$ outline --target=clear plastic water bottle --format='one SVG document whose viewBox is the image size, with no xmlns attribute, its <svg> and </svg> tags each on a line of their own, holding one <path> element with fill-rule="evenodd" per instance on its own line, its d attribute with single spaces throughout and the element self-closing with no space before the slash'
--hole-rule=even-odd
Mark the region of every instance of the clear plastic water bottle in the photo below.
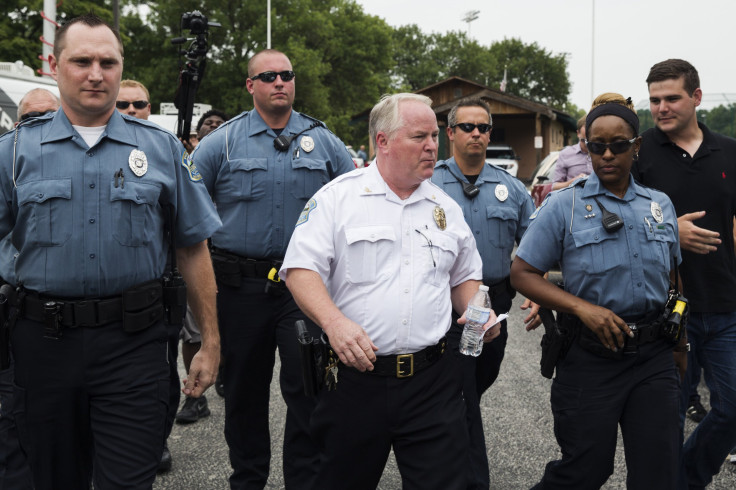
<svg viewBox="0 0 736 490">
<path fill-rule="evenodd" d="M 491 301 L 488 293 L 489 289 L 488 286 L 480 285 L 479 289 L 469 302 L 465 315 L 466 321 L 460 342 L 459 349 L 462 354 L 476 357 L 480 355 L 483 347 L 482 334 L 484 325 L 489 320 L 491 312 Z"/>
</svg>

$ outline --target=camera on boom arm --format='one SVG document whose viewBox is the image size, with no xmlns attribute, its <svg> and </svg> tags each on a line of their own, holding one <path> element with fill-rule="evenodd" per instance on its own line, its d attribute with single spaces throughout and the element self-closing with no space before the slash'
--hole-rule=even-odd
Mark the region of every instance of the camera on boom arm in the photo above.
<svg viewBox="0 0 736 490">
<path fill-rule="evenodd" d="M 197 10 L 182 14 L 180 27 L 181 31 L 188 30 L 191 37 L 178 37 L 171 40 L 172 44 L 181 45 L 191 41 L 187 49 L 181 49 L 180 54 L 186 56 L 180 70 L 179 81 L 174 101 L 178 111 L 177 136 L 183 140 L 188 141 L 190 132 L 194 101 L 198 87 L 203 77 L 206 64 L 206 55 L 208 51 L 208 41 L 209 27 L 220 27 L 219 23 L 209 22 L 206 16 Z"/>
</svg>

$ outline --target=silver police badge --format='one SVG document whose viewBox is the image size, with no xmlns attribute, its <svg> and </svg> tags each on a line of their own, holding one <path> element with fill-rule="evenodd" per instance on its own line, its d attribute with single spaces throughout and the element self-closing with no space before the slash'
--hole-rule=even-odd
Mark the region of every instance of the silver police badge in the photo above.
<svg viewBox="0 0 736 490">
<path fill-rule="evenodd" d="M 508 192 L 508 188 L 503 184 L 498 184 L 495 189 L 495 195 L 499 201 L 503 202 L 507 199 L 509 194 Z"/>
<path fill-rule="evenodd" d="M 147 158 L 144 152 L 137 149 L 131 151 L 129 158 L 129 166 L 132 171 L 136 176 L 140 177 L 146 174 L 148 166 Z"/>
<path fill-rule="evenodd" d="M 307 135 L 301 138 L 300 142 L 300 146 L 304 151 L 308 153 L 312 151 L 313 150 L 315 146 L 313 138 Z"/>
<path fill-rule="evenodd" d="M 663 213 L 661 208 L 659 204 L 658 203 L 653 201 L 650 206 L 651 213 L 654 219 L 657 223 L 662 223 L 663 221 Z"/>
</svg>

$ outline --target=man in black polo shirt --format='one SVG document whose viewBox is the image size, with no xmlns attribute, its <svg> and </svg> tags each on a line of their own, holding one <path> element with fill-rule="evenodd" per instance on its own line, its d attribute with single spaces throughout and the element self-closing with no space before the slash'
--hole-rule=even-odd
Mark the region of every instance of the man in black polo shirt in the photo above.
<svg viewBox="0 0 736 490">
<path fill-rule="evenodd" d="M 646 81 L 649 89 L 650 108 L 656 127 L 643 133 L 639 159 L 632 170 L 634 177 L 643 184 L 665 192 L 673 202 L 678 214 L 679 235 L 683 259 L 680 269 L 685 295 L 690 300 L 690 318 L 687 330 L 691 349 L 688 362 L 695 356 L 702 368 L 711 393 L 711 410 L 684 444 L 684 459 L 689 488 L 704 488 L 719 470 L 730 450 L 736 443 L 736 261 L 732 234 L 736 212 L 736 140 L 710 131 L 704 124 L 697 122 L 696 109 L 702 98 L 698 74 L 695 68 L 687 61 L 672 59 L 653 65 Z M 689 390 L 687 379 L 682 382 L 683 397 L 681 407 L 683 421 Z"/>
</svg>

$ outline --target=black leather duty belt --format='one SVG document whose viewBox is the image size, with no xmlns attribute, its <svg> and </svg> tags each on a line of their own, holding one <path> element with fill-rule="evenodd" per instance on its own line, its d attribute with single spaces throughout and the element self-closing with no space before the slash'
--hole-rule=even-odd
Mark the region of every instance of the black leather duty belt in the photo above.
<svg viewBox="0 0 736 490">
<path fill-rule="evenodd" d="M 447 340 L 443 337 L 436 345 L 430 346 L 415 353 L 394 355 L 390 356 L 378 356 L 375 362 L 373 371 L 366 371 L 366 373 L 382 376 L 389 376 L 399 378 L 405 378 L 410 377 L 422 370 L 428 368 L 440 359 L 446 350 Z"/>
<path fill-rule="evenodd" d="M 25 291 L 20 305 L 23 318 L 38 322 L 48 322 L 52 315 L 60 326 L 68 328 L 85 327 L 97 327 L 116 322 L 123 322 L 125 330 L 131 332 L 142 330 L 163 318 L 162 284 L 160 280 L 152 280 L 127 290 L 119 296 L 105 298 L 74 300 L 48 297 L 29 291 Z"/>
<path fill-rule="evenodd" d="M 212 246 L 211 254 L 216 271 L 231 272 L 238 271 L 242 277 L 251 278 L 265 279 L 269 278 L 269 274 L 274 267 L 278 271 L 283 261 L 281 259 L 265 260 L 258 260 L 245 257 Z M 229 271 L 223 269 L 230 269 Z"/>
</svg>

